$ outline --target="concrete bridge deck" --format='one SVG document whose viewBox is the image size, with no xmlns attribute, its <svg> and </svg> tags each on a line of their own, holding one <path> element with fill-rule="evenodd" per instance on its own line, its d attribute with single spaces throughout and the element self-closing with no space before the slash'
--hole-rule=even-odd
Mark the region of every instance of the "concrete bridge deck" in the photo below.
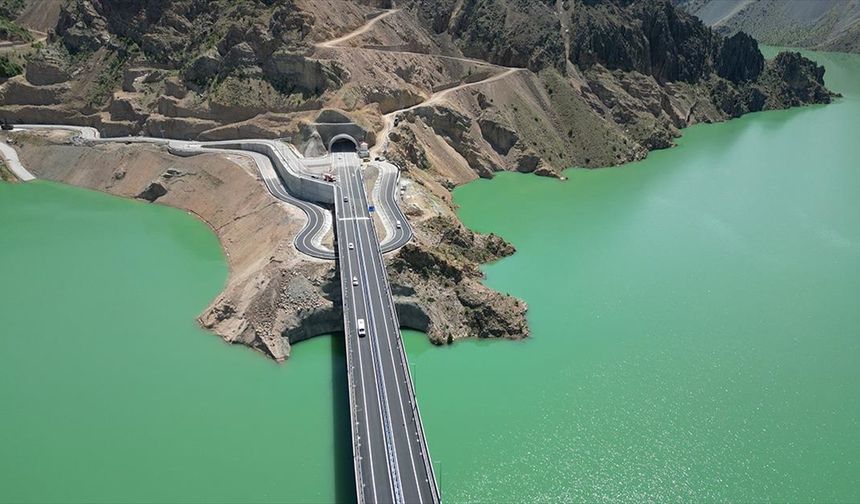
<svg viewBox="0 0 860 504">
<path fill-rule="evenodd" d="M 335 192 L 337 251 L 342 287 L 356 484 L 359 502 L 383 502 L 431 504 L 441 501 L 427 445 L 384 263 L 365 194 L 359 159 L 354 153 L 343 153 L 332 156 L 338 174 Z M 367 336 L 359 336 L 357 327 L 359 318 L 365 321 Z"/>
</svg>

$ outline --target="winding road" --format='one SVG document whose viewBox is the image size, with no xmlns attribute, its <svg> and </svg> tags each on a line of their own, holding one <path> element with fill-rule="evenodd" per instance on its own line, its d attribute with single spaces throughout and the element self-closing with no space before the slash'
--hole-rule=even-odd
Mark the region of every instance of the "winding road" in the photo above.
<svg viewBox="0 0 860 504">
<path fill-rule="evenodd" d="M 441 499 L 429 453 L 410 371 L 399 328 L 399 323 L 382 254 L 401 247 L 413 238 L 413 230 L 398 203 L 399 170 L 392 163 L 376 162 L 379 173 L 373 192 L 374 203 L 387 233 L 380 245 L 370 211 L 371 203 L 365 191 L 360 158 L 353 152 L 330 154 L 329 161 L 337 173 L 336 183 L 326 183 L 305 169 L 305 159 L 288 145 L 276 141 L 255 139 L 212 142 L 198 142 L 146 137 L 100 138 L 99 132 L 92 128 L 60 125 L 23 125 L 14 129 L 63 129 L 77 131 L 76 141 L 86 143 L 113 142 L 139 142 L 163 145 L 174 155 L 189 156 L 210 152 L 229 152 L 247 156 L 253 160 L 268 191 L 279 200 L 300 208 L 308 220 L 294 240 L 296 249 L 314 258 L 338 261 L 342 292 L 356 489 L 359 502 L 380 502 L 438 504 Z M 423 102 L 384 114 L 384 125 L 375 149 L 386 149 L 388 136 L 399 114 L 442 101 L 456 91 L 497 81 L 523 70 L 455 56 L 438 56 L 497 68 L 500 72 L 475 82 L 465 82 L 431 94 Z M 340 45 L 374 28 L 377 23 L 399 11 L 392 8 L 371 19 L 361 27 L 335 39 L 320 43 L 315 46 L 324 49 L 349 48 Z M 21 164 L 12 148 L 0 142 L 0 152 L 20 179 L 33 178 Z M 336 236 L 336 249 L 332 250 L 321 245 L 324 235 L 333 228 Z"/>
<path fill-rule="evenodd" d="M 332 217 L 330 209 L 291 194 L 284 179 L 288 176 L 306 178 L 315 177 L 302 172 L 302 158 L 291 148 L 278 141 L 262 139 L 231 141 L 200 142 L 149 137 L 124 137 L 102 138 L 96 128 L 65 125 L 16 125 L 14 130 L 66 130 L 75 132 L 80 140 L 93 143 L 106 142 L 141 143 L 165 145 L 171 153 L 183 156 L 188 156 L 212 152 L 220 152 L 243 155 L 254 161 L 264 185 L 275 198 L 299 208 L 306 214 L 307 222 L 295 238 L 294 245 L 301 252 L 314 258 L 332 260 L 336 258 L 335 251 L 322 245 L 323 238 L 332 228 Z M 381 246 L 384 252 L 396 250 L 412 239 L 413 231 L 397 202 L 397 183 L 400 173 L 395 166 L 388 164 L 380 169 L 381 200 L 375 203 L 384 219 L 401 222 L 401 228 L 392 225 Z M 14 148 L 0 141 L 0 152 L 15 175 L 24 182 L 35 178 L 20 162 Z M 255 145 L 266 149 L 267 154 L 240 148 L 240 145 Z M 291 173 L 279 173 L 279 166 L 285 166 Z"/>
</svg>

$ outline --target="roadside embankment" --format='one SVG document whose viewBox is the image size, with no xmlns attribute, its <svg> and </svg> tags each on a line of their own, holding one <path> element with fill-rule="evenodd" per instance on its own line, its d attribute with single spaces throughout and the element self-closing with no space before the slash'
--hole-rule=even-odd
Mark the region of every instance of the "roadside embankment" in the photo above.
<svg viewBox="0 0 860 504">
<path fill-rule="evenodd" d="M 252 161 L 241 153 L 208 153 L 186 158 L 169 154 L 163 145 L 106 143 L 92 145 L 71 145 L 68 131 L 15 132 L 9 136 L 22 163 L 37 177 L 170 206 L 191 212 L 209 224 L 221 242 L 231 271 L 224 289 L 198 319 L 201 325 L 221 336 L 226 341 L 250 346 L 281 362 L 289 357 L 291 343 L 339 330 L 342 322 L 338 271 L 333 261 L 311 259 L 297 251 L 292 240 L 305 223 L 304 212 L 273 197 L 265 188 Z M 416 241 L 387 258 L 402 325 L 426 331 L 433 343 L 441 344 L 467 337 L 497 337 L 522 338 L 527 334 L 524 304 L 485 288 L 480 282 L 479 263 L 509 255 L 513 249 L 497 237 L 484 237 L 467 230 L 452 219 L 453 211 L 417 184 L 405 198 L 411 222 L 416 224 Z M 455 246 L 437 247 L 452 236 L 457 238 Z"/>
</svg>

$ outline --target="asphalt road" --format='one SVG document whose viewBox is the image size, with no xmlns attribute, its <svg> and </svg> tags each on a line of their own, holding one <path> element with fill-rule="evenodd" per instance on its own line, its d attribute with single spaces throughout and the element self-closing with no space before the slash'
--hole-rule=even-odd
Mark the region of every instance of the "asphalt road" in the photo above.
<svg viewBox="0 0 860 504">
<path fill-rule="evenodd" d="M 268 156 L 251 151 L 236 149 L 224 149 L 224 145 L 240 142 L 262 144 L 272 147 L 273 155 L 280 156 L 287 166 L 301 176 L 308 176 L 302 173 L 302 161 L 298 155 L 280 142 L 265 139 L 253 140 L 204 142 L 177 140 L 142 136 L 102 138 L 96 128 L 67 125 L 15 125 L 15 129 L 58 129 L 75 131 L 81 139 L 88 141 L 142 143 L 166 145 L 175 149 L 183 149 L 190 152 L 197 150 L 201 152 L 238 151 L 253 158 L 263 181 L 270 193 L 276 198 L 299 208 L 306 214 L 308 221 L 293 241 L 295 246 L 300 252 L 315 258 L 332 260 L 336 258 L 335 252 L 321 245 L 322 236 L 329 228 L 332 217 L 330 210 L 319 205 L 296 197 L 289 193 Z M 390 252 L 401 247 L 412 239 L 413 233 L 408 221 L 397 203 L 397 196 L 399 172 L 395 166 L 388 163 L 379 163 L 385 166 L 380 169 L 381 201 L 375 202 L 377 208 L 391 223 L 392 232 L 386 239 L 382 245 L 383 252 Z M 20 163 L 11 162 L 20 179 L 29 180 L 33 178 Z M 13 149 L 9 148 L 6 158 L 12 159 Z M 395 223 L 398 219 L 401 223 L 401 229 L 396 229 Z"/>
<path fill-rule="evenodd" d="M 411 379 L 382 257 L 373 222 L 370 216 L 358 157 L 353 153 L 334 154 L 332 160 L 338 173 L 336 189 L 336 222 L 339 263 L 344 301 L 344 318 L 347 343 L 347 363 L 350 379 L 350 393 L 356 472 L 361 483 L 357 488 L 361 502 L 439 503 L 439 496 L 428 455 Z M 357 328 L 359 319 L 365 319 L 367 335 L 360 338 Z"/>
<path fill-rule="evenodd" d="M 374 202 L 377 209 L 382 213 L 383 219 L 387 219 L 390 224 L 389 228 L 391 232 L 385 239 L 381 245 L 382 252 L 386 253 L 398 249 L 410 241 L 414 234 L 408 220 L 399 205 L 397 200 L 399 176 L 399 170 L 395 165 L 385 162 L 377 162 L 380 174 L 380 182 L 379 201 Z M 402 226 L 398 229 L 396 224 L 398 220 Z"/>
<path fill-rule="evenodd" d="M 332 216 L 329 210 L 291 195 L 286 189 L 286 185 L 280 178 L 272 162 L 267 156 L 251 151 L 240 150 L 241 153 L 250 157 L 254 160 L 264 184 L 272 195 L 280 200 L 300 208 L 307 215 L 307 222 L 294 239 L 294 245 L 301 252 L 312 257 L 331 260 L 335 259 L 335 252 L 318 244 L 322 235 L 328 228 Z M 191 153 L 218 152 L 236 152 L 238 149 L 226 149 L 221 146 L 232 142 L 200 142 L 138 136 L 126 137 L 102 138 L 96 128 L 65 125 L 15 125 L 15 130 L 42 130 L 57 129 L 75 131 L 81 139 L 90 141 L 137 143 L 146 143 L 164 145 Z M 296 160 L 289 158 L 289 152 L 277 142 L 270 140 L 255 140 L 248 143 L 268 144 L 291 165 L 297 164 Z M 33 177 L 21 167 L 22 171 L 18 178 L 30 181 Z"/>
<path fill-rule="evenodd" d="M 337 183 L 332 185 L 335 202 L 335 228 L 338 247 L 336 253 L 318 246 L 320 235 L 328 226 L 329 210 L 291 195 L 269 156 L 279 156 L 287 160 L 288 170 L 301 171 L 301 162 L 295 153 L 271 140 L 247 140 L 241 142 L 266 144 L 273 147 L 268 155 L 242 149 L 237 150 L 253 159 L 268 190 L 277 198 L 300 208 L 307 214 L 308 222 L 295 239 L 297 249 L 314 257 L 339 260 L 344 307 L 344 325 L 347 343 L 347 362 L 350 386 L 351 416 L 359 502 L 438 503 L 440 498 L 426 444 L 411 377 L 380 247 L 364 189 L 360 160 L 355 153 L 334 153 L 331 160 L 338 173 Z M 391 225 L 384 248 L 387 252 L 400 247 L 412 238 L 412 230 L 397 203 L 399 173 L 394 165 L 386 165 L 380 171 L 381 194 L 376 205 Z M 98 131 L 92 128 L 58 125 L 27 125 L 21 129 L 66 129 L 76 131 L 83 140 L 153 143 L 167 146 L 171 151 L 180 155 L 193 155 L 201 152 L 229 150 L 223 142 L 194 142 L 142 137 L 100 139 Z M 367 337 L 358 337 L 357 322 L 360 318 L 366 321 Z M 400 230 L 391 223 L 401 221 Z"/>
</svg>

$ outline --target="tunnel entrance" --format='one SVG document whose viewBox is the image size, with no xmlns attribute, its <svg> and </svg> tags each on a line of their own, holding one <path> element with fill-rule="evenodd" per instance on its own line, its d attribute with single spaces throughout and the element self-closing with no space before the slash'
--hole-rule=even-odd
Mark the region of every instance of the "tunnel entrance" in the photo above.
<svg viewBox="0 0 860 504">
<path fill-rule="evenodd" d="M 335 136 L 330 142 L 329 149 L 330 153 L 353 153 L 357 151 L 357 142 L 351 136 L 343 134 Z"/>
</svg>

